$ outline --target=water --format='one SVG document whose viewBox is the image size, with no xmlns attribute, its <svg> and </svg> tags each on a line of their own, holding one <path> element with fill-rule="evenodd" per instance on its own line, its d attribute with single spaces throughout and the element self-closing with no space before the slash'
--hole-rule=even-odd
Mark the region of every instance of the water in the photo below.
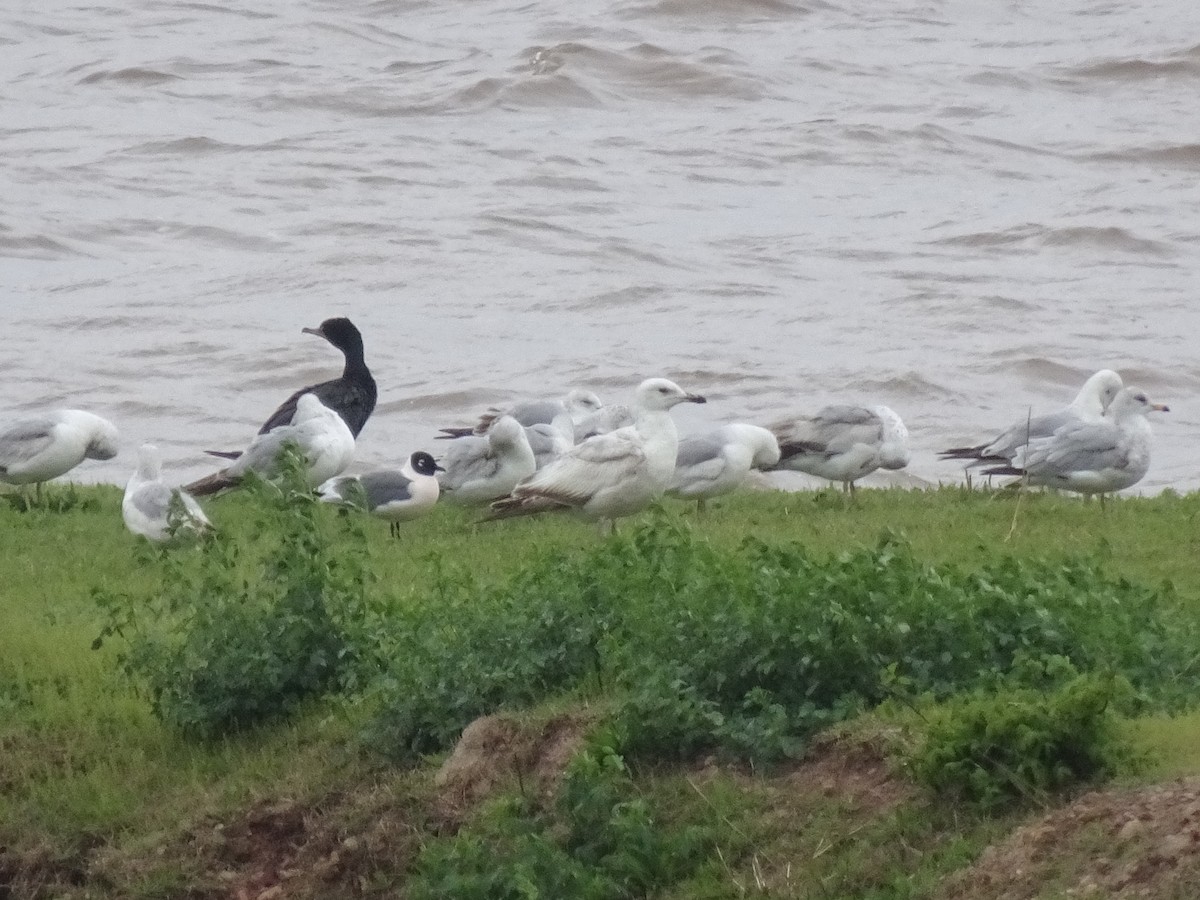
<svg viewBox="0 0 1200 900">
<path fill-rule="evenodd" d="M 174 478 L 211 471 L 202 447 L 240 447 L 291 390 L 340 371 L 338 353 L 299 329 L 346 314 L 363 330 L 381 401 L 358 444 L 361 465 L 387 464 L 431 443 L 438 426 L 468 422 L 488 404 L 588 387 L 617 402 L 644 376 L 666 374 L 711 402 L 679 413 L 684 430 L 734 418 L 763 422 L 835 401 L 888 403 L 912 430 L 915 479 L 957 480 L 960 469 L 935 459 L 936 448 L 982 439 L 1022 415 L 1066 403 L 1092 370 L 1113 367 L 1174 410 L 1156 421 L 1156 454 L 1144 490 L 1200 487 L 1192 452 L 1197 430 L 1200 228 L 1199 6 L 1188 0 L 1127 4 L 1074 0 L 1039 5 L 989 2 L 884 4 L 724 0 L 525 4 L 511 0 L 249 3 L 238 5 L 132 0 L 112 7 L 13 0 L 0 13 L 0 319 L 0 411 L 74 405 L 110 416 L 122 429 L 125 449 L 156 440 Z M 134 465 L 133 455 L 77 469 L 79 479 L 123 482 Z"/>
</svg>

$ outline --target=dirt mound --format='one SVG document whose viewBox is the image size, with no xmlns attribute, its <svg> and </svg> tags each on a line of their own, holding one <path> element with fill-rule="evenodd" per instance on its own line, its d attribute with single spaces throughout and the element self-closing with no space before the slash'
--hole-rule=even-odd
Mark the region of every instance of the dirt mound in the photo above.
<svg viewBox="0 0 1200 900">
<path fill-rule="evenodd" d="M 1019 829 L 985 851 L 973 866 L 947 879 L 939 896 L 945 900 L 968 897 L 974 900 L 1030 900 L 1041 897 L 1152 898 L 1156 900 L 1193 900 L 1200 895 L 1200 777 L 1158 785 L 1091 792 Z"/>
<path fill-rule="evenodd" d="M 897 774 L 889 760 L 891 735 L 856 735 L 852 737 L 834 732 L 816 737 L 799 766 L 785 776 L 788 785 L 801 796 L 840 797 L 849 807 L 873 816 L 889 810 L 912 798 L 916 792 L 911 783 Z"/>
<path fill-rule="evenodd" d="M 434 815 L 450 828 L 456 827 L 463 819 L 466 813 L 501 788 L 515 785 L 524 793 L 536 791 L 539 799 L 546 799 L 554 793 L 570 761 L 578 751 L 588 731 L 595 722 L 595 716 L 583 710 L 557 715 L 538 725 L 531 725 L 501 714 L 483 717 L 466 726 L 453 752 L 437 773 L 435 783 L 439 789 Z"/>
<path fill-rule="evenodd" d="M 255 805 L 233 820 L 207 822 L 190 830 L 184 855 L 196 864 L 200 874 L 193 887 L 193 896 L 224 900 L 294 900 L 358 894 L 360 885 L 379 876 L 379 860 L 387 860 L 387 870 L 400 873 L 418 852 L 417 839 L 419 816 L 409 798 L 387 786 L 373 785 L 345 794 L 333 794 L 312 805 L 284 799 Z"/>
<path fill-rule="evenodd" d="M 58 856 L 49 847 L 38 845 L 18 853 L 0 844 L 0 900 L 12 898 L 31 898 L 37 900 L 58 896 L 72 886 L 85 884 L 88 877 L 86 848 L 67 856 Z"/>
</svg>

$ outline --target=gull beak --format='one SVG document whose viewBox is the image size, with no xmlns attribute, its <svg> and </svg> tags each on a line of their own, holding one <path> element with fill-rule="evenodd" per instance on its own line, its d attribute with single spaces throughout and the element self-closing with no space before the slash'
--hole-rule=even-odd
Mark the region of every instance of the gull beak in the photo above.
<svg viewBox="0 0 1200 900">
<path fill-rule="evenodd" d="M 702 404 L 707 403 L 706 398 L 700 395 L 696 394 L 687 393 L 683 401 L 688 402 Z"/>
<path fill-rule="evenodd" d="M 1169 412 L 1170 410 L 1168 405 L 1162 404 L 1151 404 L 1150 409 L 1154 411 L 1163 412 Z"/>
<path fill-rule="evenodd" d="M 435 471 L 447 471 L 444 467 L 439 464 L 435 462 L 435 463 L 434 467 Z"/>
</svg>

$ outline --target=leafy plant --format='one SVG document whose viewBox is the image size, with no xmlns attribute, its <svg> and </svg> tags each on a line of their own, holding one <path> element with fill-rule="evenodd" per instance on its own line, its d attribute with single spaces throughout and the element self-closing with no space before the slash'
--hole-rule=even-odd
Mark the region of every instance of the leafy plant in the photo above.
<svg viewBox="0 0 1200 900">
<path fill-rule="evenodd" d="M 496 807 L 492 816 L 450 840 L 430 844 L 422 854 L 408 896 L 415 898 L 455 897 L 459 900 L 495 900 L 507 898 L 563 897 L 609 900 L 647 896 L 690 875 L 702 861 L 713 836 L 701 825 L 672 830 L 659 827 L 650 803 L 639 795 L 621 757 L 609 746 L 596 744 L 574 759 L 552 808 L 541 812 L 519 798 Z"/>
<path fill-rule="evenodd" d="M 212 737 L 286 713 L 303 700 L 333 688 L 357 658 L 349 633 L 364 614 L 365 559 L 361 539 L 334 555 L 322 534 L 317 505 L 303 478 L 303 461 L 295 451 L 286 453 L 278 485 L 251 479 L 247 487 L 255 506 L 257 544 L 245 549 L 240 535 L 219 534 L 208 538 L 196 555 L 144 547 L 142 560 L 162 571 L 161 587 L 149 603 L 123 595 L 101 594 L 96 597 L 109 619 L 94 646 L 115 635 L 128 641 L 120 658 L 123 669 L 144 688 L 157 716 L 184 731 Z"/>
<path fill-rule="evenodd" d="M 1027 662 L 1060 657 L 1081 673 L 1116 673 L 1130 682 L 1133 709 L 1181 709 L 1200 696 L 1196 621 L 1180 613 L 1172 595 L 1106 576 L 1095 562 L 1042 563 L 1003 558 L 975 572 L 924 563 L 901 541 L 888 534 L 875 546 L 819 560 L 798 544 L 770 544 L 750 538 L 737 552 L 723 551 L 697 539 L 676 521 L 663 516 L 582 553 L 536 560 L 507 584 L 485 586 L 466 576 L 441 579 L 437 596 L 403 613 L 386 678 L 376 694 L 379 707 L 371 742 L 401 759 L 447 747 L 472 718 L 506 706 L 521 706 L 563 692 L 616 687 L 615 717 L 625 754 L 645 758 L 686 758 L 714 750 L 762 764 L 797 754 L 810 734 L 904 692 L 941 698 L 996 685 L 1041 686 L 1045 677 Z"/>
<path fill-rule="evenodd" d="M 1046 691 L 1020 687 L 978 691 L 949 700 L 936 712 L 921 744 L 908 761 L 917 778 L 937 792 L 991 809 L 1021 800 L 1040 801 L 1062 789 L 1108 775 L 1131 761 L 1130 753 L 1117 734 L 1111 706 L 1129 692 L 1123 679 L 1095 674 L 1076 676 L 1064 684 Z"/>
</svg>

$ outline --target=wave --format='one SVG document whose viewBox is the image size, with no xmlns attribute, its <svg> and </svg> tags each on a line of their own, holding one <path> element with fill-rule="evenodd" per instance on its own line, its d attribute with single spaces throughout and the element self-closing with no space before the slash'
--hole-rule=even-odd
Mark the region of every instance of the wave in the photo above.
<svg viewBox="0 0 1200 900">
<path fill-rule="evenodd" d="M 77 84 L 95 84 L 110 81 L 141 85 L 151 85 L 171 82 L 181 80 L 181 76 L 153 69 L 138 67 L 131 67 L 122 69 L 93 72 L 79 80 Z"/>
<path fill-rule="evenodd" d="M 1160 256 L 1172 256 L 1172 249 L 1165 243 L 1137 236 L 1127 229 L 1114 226 L 1071 226 L 1051 227 L 1030 223 L 996 231 L 974 232 L 937 239 L 926 243 L 932 245 L 983 248 L 998 248 L 1023 246 L 1060 247 L 1079 247 L 1126 253 Z"/>
<path fill-rule="evenodd" d="M 1117 151 L 1107 151 L 1090 154 L 1083 158 L 1094 161 L 1107 162 L 1136 163 L 1187 169 L 1200 169 L 1200 143 L 1187 143 L 1172 145 L 1162 145 L 1146 147 L 1135 147 Z"/>
</svg>

